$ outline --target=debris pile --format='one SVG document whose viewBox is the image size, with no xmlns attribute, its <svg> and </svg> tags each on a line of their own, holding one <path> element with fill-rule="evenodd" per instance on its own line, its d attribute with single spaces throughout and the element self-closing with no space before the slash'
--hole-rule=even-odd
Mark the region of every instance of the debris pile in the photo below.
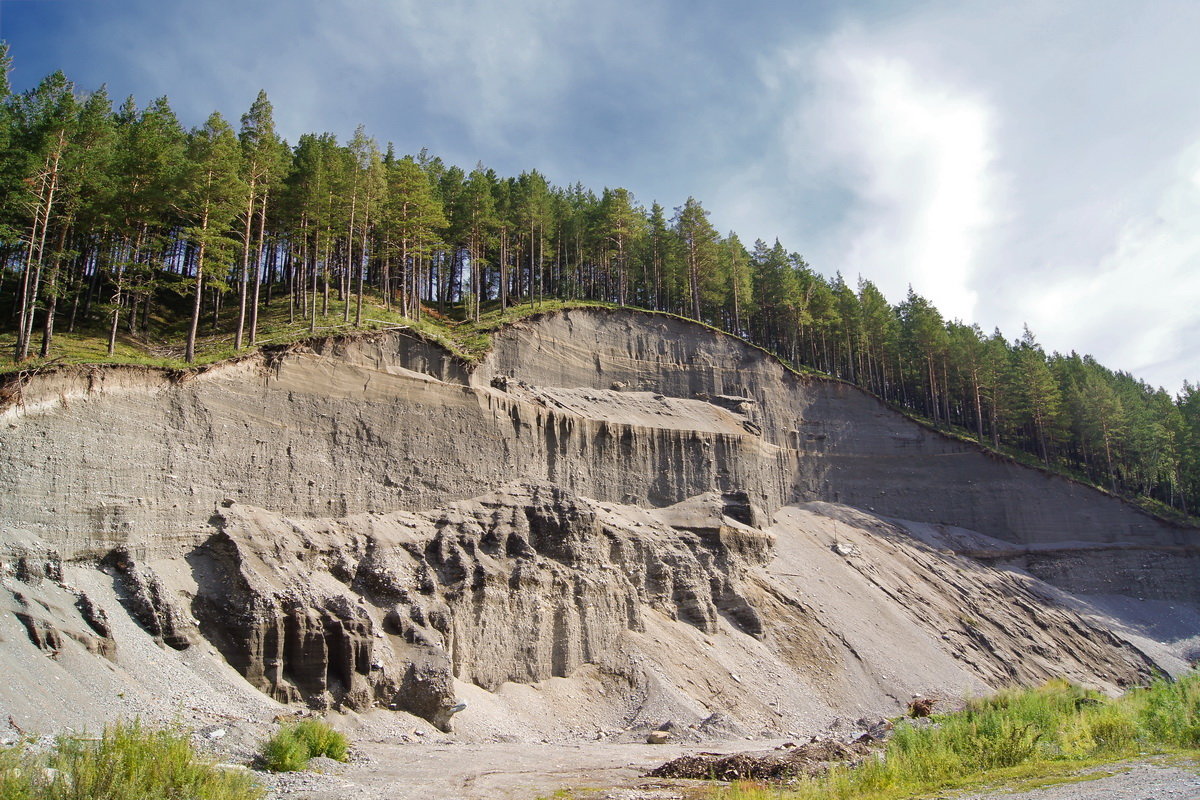
<svg viewBox="0 0 1200 800">
<path fill-rule="evenodd" d="M 815 738 L 808 743 L 798 746 L 790 742 L 773 750 L 730 754 L 704 753 L 685 755 L 668 762 L 648 773 L 645 777 L 734 781 L 739 780 L 782 781 L 803 776 L 818 776 L 827 771 L 832 763 L 847 763 L 854 765 L 869 757 L 873 749 L 865 742 L 844 743 L 836 740 Z"/>
</svg>

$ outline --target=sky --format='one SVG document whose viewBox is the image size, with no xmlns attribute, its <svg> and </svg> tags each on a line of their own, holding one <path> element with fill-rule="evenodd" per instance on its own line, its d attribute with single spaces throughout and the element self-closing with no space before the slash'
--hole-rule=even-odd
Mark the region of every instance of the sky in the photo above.
<svg viewBox="0 0 1200 800">
<path fill-rule="evenodd" d="M 267 90 L 283 135 L 329 131 L 348 139 L 357 125 L 406 154 L 423 148 L 467 169 L 480 162 L 506 176 L 537 168 L 556 183 L 629 188 L 639 202 L 673 208 L 696 196 L 721 232 L 736 231 L 744 242 L 779 240 L 822 273 L 874 281 L 895 304 L 911 289 L 933 301 L 945 316 L 1018 338 L 1026 324 L 1047 351 L 1084 353 L 1172 392 L 1200 378 L 1200 113 L 1196 90 L 1200 67 L 1200 3 L 1014 0 L 1007 2 L 716 2 L 712 0 L 203 0 L 0 0 L 0 37 L 10 43 L 18 92 L 59 68 L 85 92 L 105 84 L 117 100 L 131 94 L 142 104 L 164 94 L 186 124 L 199 124 L 215 109 L 236 122 L 261 88 Z"/>
</svg>

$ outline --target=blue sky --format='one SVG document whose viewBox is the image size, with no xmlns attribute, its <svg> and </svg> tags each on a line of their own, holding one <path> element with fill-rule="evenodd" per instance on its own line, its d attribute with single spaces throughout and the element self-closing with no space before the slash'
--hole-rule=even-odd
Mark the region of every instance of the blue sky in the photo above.
<svg viewBox="0 0 1200 800">
<path fill-rule="evenodd" d="M 59 67 L 84 90 L 106 83 L 116 99 L 132 93 L 142 103 L 165 93 L 186 123 L 197 124 L 215 108 L 235 120 L 265 87 L 284 135 L 326 130 L 347 138 L 359 124 L 405 153 L 425 148 L 467 168 L 480 161 L 505 175 L 536 167 L 557 183 L 628 187 L 640 202 L 673 208 L 692 194 L 704 203 L 719 230 L 736 230 L 745 241 L 779 238 L 824 273 L 872 279 L 897 303 L 910 284 L 948 315 L 1017 337 L 1027 323 L 1047 349 L 1078 350 L 1175 392 L 1200 370 L 1200 107 L 1195 89 L 1200 72 L 1200 3 L 1163 0 L 1138 5 L 1097 0 L 915 3 L 654 2 L 329 0 L 0 0 L 0 35 L 13 47 L 15 89 L 24 89 Z"/>
</svg>

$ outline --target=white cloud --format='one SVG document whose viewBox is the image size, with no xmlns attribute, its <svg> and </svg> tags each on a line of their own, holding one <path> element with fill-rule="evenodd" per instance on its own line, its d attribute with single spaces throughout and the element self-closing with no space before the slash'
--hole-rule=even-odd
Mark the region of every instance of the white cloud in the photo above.
<svg viewBox="0 0 1200 800">
<path fill-rule="evenodd" d="M 844 269 L 872 277 L 891 298 L 901 299 L 909 283 L 950 317 L 972 318 L 977 298 L 970 281 L 981 246 L 997 216 L 998 182 L 993 172 L 992 111 L 981 98 L 921 74 L 905 58 L 880 52 L 872 43 L 851 35 L 838 35 L 813 57 L 818 83 L 814 102 L 800 112 L 796 123 L 806 130 L 807 147 L 790 149 L 793 162 L 813 157 L 812 144 L 817 143 L 815 155 L 840 176 L 857 196 L 856 206 L 833 240 L 833 256 Z"/>
<path fill-rule="evenodd" d="M 723 205 L 733 210 L 735 229 L 781 235 L 788 246 L 802 251 L 819 270 L 869 277 L 896 303 L 910 284 L 950 317 L 1001 328 L 1011 339 L 1027 322 L 1046 348 L 1093 354 L 1105 364 L 1174 390 L 1200 373 L 1193 343 L 1200 338 L 1200 130 L 1179 80 L 1196 58 L 1168 17 L 1126 26 L 1111 15 L 1064 35 L 1062 27 L 1087 15 L 1086 7 L 1048 18 L 1021 12 L 959 13 L 944 8 L 849 24 L 813 44 L 798 39 L 765 56 L 760 64 L 762 123 L 776 132 L 777 142 L 724 184 Z"/>
<path fill-rule="evenodd" d="M 852 282 L 858 274 L 875 282 L 894 303 L 902 300 L 910 284 L 948 316 L 972 320 L 978 299 L 972 280 L 995 224 L 1002 218 L 1003 181 L 995 166 L 994 111 L 981 96 L 945 82 L 925 67 L 918 68 L 884 37 L 867 34 L 859 28 L 845 28 L 814 46 L 787 46 L 767 55 L 760 63 L 762 121 L 776 130 L 775 145 L 726 182 L 721 193 L 723 210 L 736 229 L 767 238 L 780 234 L 789 248 L 802 250 L 815 267 L 828 274 L 838 269 Z"/>
<path fill-rule="evenodd" d="M 1180 389 L 1180 376 L 1193 378 L 1200 373 L 1200 359 L 1196 354 L 1196 336 L 1200 335 L 1200 139 L 1178 157 L 1172 179 L 1164 186 L 1156 209 L 1128 220 L 1122 227 L 1111 252 L 1091 272 L 1057 277 L 1049 273 L 1039 280 L 1038 292 L 1029 294 L 1032 314 L 1029 322 L 1049 344 L 1083 342 L 1104 352 L 1104 362 L 1173 391 Z"/>
</svg>

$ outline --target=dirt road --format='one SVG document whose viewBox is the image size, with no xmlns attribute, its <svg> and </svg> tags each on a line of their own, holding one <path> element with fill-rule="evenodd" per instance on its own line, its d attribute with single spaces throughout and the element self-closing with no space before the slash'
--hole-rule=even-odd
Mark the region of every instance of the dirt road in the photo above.
<svg viewBox="0 0 1200 800">
<path fill-rule="evenodd" d="M 634 743 L 535 744 L 517 743 L 399 745 L 365 742 L 353 763 L 342 765 L 326 761 L 318 765 L 325 773 L 308 772 L 270 777 L 270 800 L 490 800 L 532 800 L 575 788 L 590 800 L 679 800 L 691 796 L 698 782 L 642 778 L 649 769 L 686 752 L 758 750 L 778 743 L 759 741 L 729 741 L 700 744 L 654 746 Z M 963 800 L 1200 800 L 1200 764 L 1155 759 L 1102 770 L 1103 777 L 1022 792 L 994 791 L 963 796 Z"/>
<path fill-rule="evenodd" d="M 476 800 L 532 800 L 566 789 L 607 790 L 600 794 L 589 793 L 588 797 L 637 798 L 681 798 L 682 788 L 696 783 L 641 778 L 646 771 L 686 752 L 756 750 L 780 743 L 759 740 L 679 745 L 652 745 L 633 743 L 529 744 L 515 743 L 400 745 L 365 743 L 352 763 L 323 762 L 320 766 L 329 770 L 326 774 L 296 773 L 269 777 L 271 791 L 267 800 Z"/>
</svg>

